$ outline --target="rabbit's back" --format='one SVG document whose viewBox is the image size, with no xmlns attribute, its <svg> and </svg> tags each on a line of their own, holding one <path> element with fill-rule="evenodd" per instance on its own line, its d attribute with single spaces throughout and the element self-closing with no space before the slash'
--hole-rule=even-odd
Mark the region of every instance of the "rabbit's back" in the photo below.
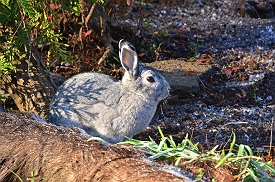
<svg viewBox="0 0 275 182">
<path fill-rule="evenodd" d="M 62 85 L 58 88 L 56 93 L 51 102 L 51 106 L 62 103 L 87 104 L 94 104 L 103 101 L 108 105 L 112 105 L 116 103 L 114 95 L 118 95 L 116 93 L 121 91 L 119 88 L 120 82 L 107 75 L 96 73 L 83 73 L 75 76 L 69 79 Z"/>
<path fill-rule="evenodd" d="M 121 82 L 116 80 L 109 76 L 101 74 L 95 73 L 83 73 L 75 76 L 69 79 L 62 85 L 58 88 L 56 93 L 50 104 L 49 119 L 50 122 L 56 124 L 60 124 L 69 128 L 75 126 L 84 129 L 88 133 L 92 135 L 97 135 L 96 128 L 102 128 L 102 130 L 105 130 L 103 126 L 107 124 L 101 121 L 110 121 L 112 117 L 116 118 L 118 114 L 116 110 L 119 101 L 123 91 L 121 88 Z"/>
</svg>

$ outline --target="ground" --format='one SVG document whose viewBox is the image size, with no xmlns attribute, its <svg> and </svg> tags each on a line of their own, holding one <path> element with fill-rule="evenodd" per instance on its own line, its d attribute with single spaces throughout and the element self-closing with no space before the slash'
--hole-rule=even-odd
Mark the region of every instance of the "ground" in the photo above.
<svg viewBox="0 0 275 182">
<path fill-rule="evenodd" d="M 218 144 L 223 147 L 231 141 L 233 131 L 237 137 L 237 143 L 247 144 L 254 149 L 265 155 L 270 151 L 273 157 L 275 151 L 272 143 L 275 139 L 271 137 L 274 129 L 273 120 L 275 113 L 275 26 L 275 1 L 251 1 L 239 0 L 227 1 L 223 0 L 217 1 L 207 1 L 203 0 L 193 1 L 187 1 L 180 3 L 160 5 L 159 3 L 143 4 L 136 3 L 134 7 L 116 6 L 116 13 L 113 18 L 117 20 L 110 29 L 111 36 L 117 41 L 123 38 L 133 43 L 138 52 L 141 62 L 149 62 L 168 59 L 179 59 L 183 61 L 196 62 L 203 64 L 209 64 L 216 68 L 214 73 L 206 78 L 201 78 L 202 82 L 200 92 L 189 94 L 184 93 L 180 99 L 181 103 L 167 102 L 159 108 L 149 128 L 134 138 L 148 140 L 148 136 L 159 140 L 157 125 L 160 125 L 165 135 L 172 135 L 178 143 L 189 133 L 193 142 L 199 142 L 202 148 L 209 149 Z M 112 58 L 102 66 L 96 65 L 97 61 L 103 53 L 104 49 L 91 40 L 87 40 L 83 51 L 76 46 L 73 53 L 79 57 L 73 64 L 62 65 L 58 62 L 51 64 L 52 71 L 62 74 L 67 77 L 80 72 L 96 70 L 119 78 L 121 75 L 119 69 L 120 65 L 116 60 L 118 51 L 117 44 L 113 44 L 115 50 Z"/>
</svg>

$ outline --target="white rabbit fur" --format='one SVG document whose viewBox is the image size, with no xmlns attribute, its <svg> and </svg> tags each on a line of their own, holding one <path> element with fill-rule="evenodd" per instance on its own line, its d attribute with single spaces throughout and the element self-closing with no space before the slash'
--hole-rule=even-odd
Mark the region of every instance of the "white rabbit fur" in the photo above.
<svg viewBox="0 0 275 182">
<path fill-rule="evenodd" d="M 119 43 L 119 55 L 122 65 L 125 70 L 125 73 L 121 82 L 109 76 L 103 74 L 93 73 L 84 73 L 74 76 L 63 83 L 58 89 L 50 104 L 49 117 L 49 122 L 63 125 L 67 127 L 78 127 L 84 130 L 90 135 L 100 137 L 106 141 L 113 143 L 123 141 L 127 137 L 132 137 L 146 128 L 154 115 L 159 102 L 168 96 L 170 87 L 166 80 L 156 69 L 140 65 L 139 66 L 137 54 L 134 47 L 128 41 L 122 40 Z"/>
</svg>

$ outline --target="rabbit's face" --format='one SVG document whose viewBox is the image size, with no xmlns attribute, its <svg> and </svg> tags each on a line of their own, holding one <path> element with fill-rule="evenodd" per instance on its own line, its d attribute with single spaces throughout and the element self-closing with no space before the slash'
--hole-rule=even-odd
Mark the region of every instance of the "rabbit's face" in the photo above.
<svg viewBox="0 0 275 182">
<path fill-rule="evenodd" d="M 155 98 L 155 100 L 159 102 L 160 101 L 166 98 L 169 94 L 170 86 L 163 76 L 158 72 L 148 69 L 149 70 L 144 70 L 141 72 L 142 86 L 142 92 L 146 95 L 151 98 Z"/>
<path fill-rule="evenodd" d="M 170 86 L 163 76 L 157 71 L 154 69 L 147 67 L 143 66 L 139 66 L 143 68 L 139 70 L 137 77 L 130 77 L 126 75 L 124 75 L 124 79 L 123 79 L 122 83 L 126 89 L 127 90 L 144 97 L 149 100 L 154 100 L 158 102 L 166 98 L 169 94 Z"/>
</svg>

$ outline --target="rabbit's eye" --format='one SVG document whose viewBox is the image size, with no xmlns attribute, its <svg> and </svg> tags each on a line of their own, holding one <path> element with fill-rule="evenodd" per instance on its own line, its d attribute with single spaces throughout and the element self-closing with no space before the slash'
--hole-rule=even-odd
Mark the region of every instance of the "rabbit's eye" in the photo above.
<svg viewBox="0 0 275 182">
<path fill-rule="evenodd" d="M 154 77 L 150 76 L 146 78 L 148 82 L 153 83 L 151 82 L 155 82 Z"/>
</svg>

